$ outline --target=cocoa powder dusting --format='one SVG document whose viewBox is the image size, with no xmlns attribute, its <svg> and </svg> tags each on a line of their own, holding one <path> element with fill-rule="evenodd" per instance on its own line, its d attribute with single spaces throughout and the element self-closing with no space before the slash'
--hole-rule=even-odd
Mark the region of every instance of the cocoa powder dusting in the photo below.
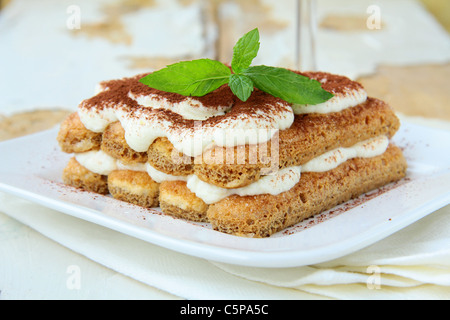
<svg viewBox="0 0 450 320">
<path fill-rule="evenodd" d="M 284 112 L 289 108 L 290 104 L 283 100 L 273 96 L 255 88 L 249 99 L 245 102 L 238 99 L 232 92 L 227 83 L 214 91 L 202 97 L 188 97 L 174 93 L 164 92 L 147 86 L 138 81 L 148 74 L 140 74 L 132 77 L 106 81 L 102 82 L 103 91 L 91 98 L 83 101 L 80 107 L 87 108 L 92 108 L 98 111 L 110 106 L 116 107 L 125 108 L 130 112 L 130 116 L 138 116 L 133 114 L 133 110 L 139 109 L 139 116 L 146 117 L 158 115 L 159 117 L 170 121 L 174 126 L 193 127 L 195 121 L 185 119 L 181 116 L 166 109 L 157 109 L 142 107 L 133 99 L 129 97 L 130 92 L 133 96 L 147 95 L 151 95 L 156 99 L 166 100 L 171 103 L 177 103 L 189 99 L 193 99 L 199 101 L 204 107 L 215 109 L 226 106 L 232 106 L 229 112 L 224 115 L 213 116 L 208 119 L 203 121 L 203 125 L 211 127 L 226 119 L 230 120 L 240 117 L 241 119 L 247 115 L 265 120 L 270 120 L 274 114 Z M 322 72 L 296 72 L 299 74 L 318 80 L 322 83 L 322 88 L 335 94 L 343 93 L 350 90 L 363 88 L 360 84 L 345 77 Z M 195 103 L 190 105 L 195 108 Z"/>
<path fill-rule="evenodd" d="M 296 73 L 318 81 L 321 83 L 321 87 L 325 90 L 336 95 L 350 91 L 355 90 L 360 90 L 364 89 L 361 84 L 348 78 L 344 76 L 323 72 L 299 72 L 293 71 Z"/>
<path fill-rule="evenodd" d="M 132 85 L 138 81 L 138 76 L 130 78 L 125 78 L 117 80 L 111 80 L 102 82 L 101 84 L 105 89 L 101 92 L 89 99 L 83 101 L 83 107 L 91 108 L 95 107 L 97 110 L 101 110 L 111 104 L 118 105 L 122 104 L 126 105 L 130 107 L 134 106 L 138 106 L 137 102 L 129 97 L 128 94 Z"/>
</svg>

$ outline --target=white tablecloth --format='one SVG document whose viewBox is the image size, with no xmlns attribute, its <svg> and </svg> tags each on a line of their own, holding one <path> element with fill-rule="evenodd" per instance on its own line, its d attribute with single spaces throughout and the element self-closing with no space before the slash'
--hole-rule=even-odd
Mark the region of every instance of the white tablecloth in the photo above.
<svg viewBox="0 0 450 320">
<path fill-rule="evenodd" d="M 0 194 L 1 210 L 6 214 L 0 214 L 0 287 L 2 299 L 284 299 L 450 299 L 450 206 L 441 209 L 387 238 L 358 252 L 319 265 L 280 269 L 243 267 L 208 261 L 167 250 L 128 236 L 4 194 Z"/>
</svg>

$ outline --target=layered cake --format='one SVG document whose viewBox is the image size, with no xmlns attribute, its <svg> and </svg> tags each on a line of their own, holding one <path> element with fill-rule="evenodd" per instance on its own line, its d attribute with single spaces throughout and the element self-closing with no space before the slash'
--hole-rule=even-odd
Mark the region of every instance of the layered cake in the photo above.
<svg viewBox="0 0 450 320">
<path fill-rule="evenodd" d="M 109 194 L 116 199 L 149 208 L 159 208 L 164 213 L 178 218 L 210 223 L 213 229 L 234 235 L 250 237 L 267 237 L 316 214 L 320 213 L 369 191 L 398 180 L 405 176 L 407 165 L 400 149 L 390 142 L 399 127 L 399 121 L 392 109 L 384 102 L 368 96 L 360 84 L 345 77 L 322 72 L 297 73 L 320 82 L 323 89 L 332 93 L 333 97 L 326 102 L 314 105 L 303 105 L 290 103 L 255 88 L 246 102 L 238 99 L 226 84 L 201 97 L 186 96 L 154 89 L 140 82 L 143 75 L 99 83 L 95 96 L 81 102 L 77 110 L 62 123 L 57 139 L 63 152 L 74 154 L 63 173 L 63 179 L 66 184 L 101 194 Z"/>
</svg>

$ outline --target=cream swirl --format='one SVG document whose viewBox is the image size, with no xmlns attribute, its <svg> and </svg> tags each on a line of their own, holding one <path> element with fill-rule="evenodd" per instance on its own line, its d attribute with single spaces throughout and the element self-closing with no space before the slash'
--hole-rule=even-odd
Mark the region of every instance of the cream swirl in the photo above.
<svg viewBox="0 0 450 320">
<path fill-rule="evenodd" d="M 92 98 L 85 100 L 79 105 L 78 112 L 81 120 L 87 129 L 96 132 L 102 132 L 110 123 L 119 120 L 125 131 L 125 138 L 129 146 L 136 151 L 145 152 L 156 138 L 167 137 L 177 150 L 189 156 L 197 156 L 202 154 L 204 150 L 213 146 L 232 147 L 243 144 L 257 144 L 269 141 L 277 131 L 289 128 L 294 120 L 294 115 L 290 104 L 256 89 L 246 103 L 236 99 L 227 85 L 223 86 L 206 96 L 196 99 L 202 104 L 192 104 L 193 98 L 167 93 L 160 92 L 160 99 L 165 100 L 166 106 L 157 108 L 143 106 L 129 96 L 137 97 L 138 92 L 147 92 L 149 88 L 138 81 L 138 77 L 110 81 L 102 85 L 104 89 Z M 200 110 L 215 113 L 214 117 L 203 112 L 201 117 L 208 117 L 204 120 L 188 119 L 185 115 L 197 112 L 196 119 Z M 225 114 L 224 105 L 230 104 L 233 100 L 231 109 Z M 181 102 L 183 106 L 183 114 L 178 114 Z"/>
</svg>

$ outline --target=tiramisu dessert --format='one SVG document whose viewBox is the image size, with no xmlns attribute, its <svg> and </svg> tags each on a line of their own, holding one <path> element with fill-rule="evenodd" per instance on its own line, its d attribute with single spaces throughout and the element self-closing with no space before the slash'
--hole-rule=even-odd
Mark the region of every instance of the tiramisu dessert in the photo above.
<svg viewBox="0 0 450 320">
<path fill-rule="evenodd" d="M 248 237 L 267 237 L 314 215 L 329 209 L 369 191 L 405 177 L 407 165 L 400 149 L 390 142 L 399 127 L 399 121 L 392 109 L 384 102 L 368 96 L 360 84 L 343 76 L 320 72 L 297 72 L 276 68 L 269 71 L 278 72 L 315 84 L 328 95 L 321 102 L 312 104 L 291 102 L 268 85 L 254 74 L 264 69 L 234 67 L 232 62 L 229 72 L 244 82 L 254 81 L 251 90 L 242 98 L 245 87 L 239 92 L 233 82 L 218 83 L 202 96 L 186 95 L 147 85 L 145 78 L 159 76 L 158 72 L 102 82 L 94 96 L 81 102 L 78 109 L 61 124 L 58 140 L 63 152 L 74 154 L 63 173 L 63 181 L 69 185 L 102 194 L 110 194 L 114 198 L 147 208 L 159 208 L 163 213 L 184 219 L 208 223 L 217 231 Z"/>
</svg>

